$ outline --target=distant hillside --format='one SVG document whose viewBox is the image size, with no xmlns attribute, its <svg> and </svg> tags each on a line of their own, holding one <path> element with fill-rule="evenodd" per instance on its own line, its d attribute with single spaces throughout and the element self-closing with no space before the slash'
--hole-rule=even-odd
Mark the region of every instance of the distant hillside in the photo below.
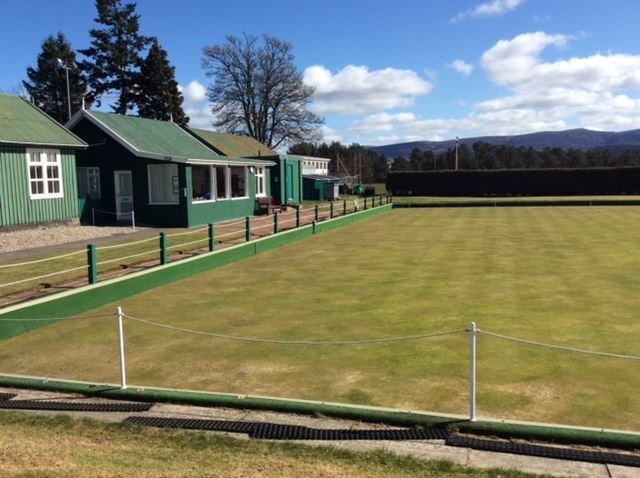
<svg viewBox="0 0 640 478">
<path fill-rule="evenodd" d="M 547 147 L 558 147 L 564 149 L 610 149 L 618 151 L 629 149 L 640 149 L 640 129 L 622 132 L 606 132 L 583 129 L 573 129 L 564 131 L 550 132 L 542 132 L 510 136 L 490 136 L 467 138 L 460 138 L 460 144 L 466 144 L 470 147 L 475 143 L 481 141 L 496 145 L 506 145 L 516 147 L 531 147 L 537 150 L 542 150 Z M 401 156 L 408 158 L 413 148 L 417 148 L 423 151 L 431 151 L 435 153 L 441 153 L 455 146 L 455 140 L 445 141 L 417 141 L 411 142 L 369 147 L 370 149 L 391 159 Z"/>
</svg>

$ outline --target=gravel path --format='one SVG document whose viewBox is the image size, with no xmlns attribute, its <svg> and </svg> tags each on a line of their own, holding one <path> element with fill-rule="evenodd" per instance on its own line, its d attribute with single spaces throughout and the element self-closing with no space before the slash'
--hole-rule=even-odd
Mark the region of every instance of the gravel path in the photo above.
<svg viewBox="0 0 640 478">
<path fill-rule="evenodd" d="M 2 253 L 62 244 L 78 241 L 118 235 L 128 234 L 134 232 L 131 227 L 101 227 L 87 226 L 76 224 L 58 224 L 54 225 L 44 225 L 31 228 L 11 231 L 0 231 L 0 253 Z"/>
</svg>

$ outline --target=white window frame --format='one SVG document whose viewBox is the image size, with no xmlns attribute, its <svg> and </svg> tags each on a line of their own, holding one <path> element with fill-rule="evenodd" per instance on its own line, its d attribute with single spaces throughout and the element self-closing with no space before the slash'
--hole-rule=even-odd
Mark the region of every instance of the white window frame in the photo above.
<svg viewBox="0 0 640 478">
<path fill-rule="evenodd" d="M 191 203 L 195 205 L 200 204 L 207 204 L 215 202 L 239 199 L 245 199 L 250 196 L 231 198 L 231 175 L 229 166 L 223 165 L 204 165 L 210 168 L 210 174 L 212 198 L 208 200 L 203 200 L 195 201 L 192 196 Z M 218 189 L 217 170 L 222 170 L 224 175 L 225 187 L 225 197 L 218 197 Z M 247 169 L 245 166 L 245 191 L 248 187 Z"/>
<path fill-rule="evenodd" d="M 95 166 L 89 167 L 76 167 L 76 171 L 83 170 L 85 171 L 86 184 L 84 184 L 86 191 L 90 192 L 90 177 L 97 177 L 97 196 L 92 198 L 90 194 L 88 195 L 94 200 L 100 200 L 101 198 L 100 168 Z M 79 175 L 76 173 L 78 180 L 79 182 Z"/>
<path fill-rule="evenodd" d="M 244 170 L 245 195 L 243 196 L 233 197 L 231 189 L 231 170 L 230 166 L 227 166 L 226 178 L 227 186 L 228 186 L 227 191 L 227 198 L 230 198 L 232 200 L 244 200 L 250 198 L 248 179 L 248 167 L 245 165 L 241 165 L 235 166 L 233 167 L 242 167 Z"/>
<path fill-rule="evenodd" d="M 217 165 L 213 168 L 222 170 L 224 172 L 225 190 L 225 197 L 218 197 L 218 190 L 217 171 L 215 174 L 214 181 L 216 196 L 216 201 L 224 201 L 232 199 L 231 194 L 231 183 L 230 176 L 231 176 L 229 167 L 225 165 Z"/>
<path fill-rule="evenodd" d="M 193 197 L 193 192 L 192 190 L 191 204 L 206 204 L 214 202 L 221 199 L 217 199 L 217 188 L 216 173 L 215 168 L 218 166 L 208 165 L 192 165 L 192 175 L 193 173 L 193 167 L 208 167 L 210 172 L 210 185 L 211 199 L 205 200 L 195 200 Z M 191 186 L 193 190 L 193 178 Z"/>
<path fill-rule="evenodd" d="M 180 197 L 180 190 L 178 186 L 178 191 L 177 200 L 173 202 L 153 202 L 151 196 L 151 166 L 164 166 L 164 164 L 148 164 L 147 167 L 148 194 L 148 205 L 179 205 Z M 179 175 L 179 166 L 178 168 L 178 177 Z"/>
<path fill-rule="evenodd" d="M 267 196 L 266 192 L 265 171 L 265 167 L 260 166 L 256 166 L 255 169 L 256 193 L 255 197 L 259 198 Z M 260 193 L 260 189 L 263 191 Z"/>
<path fill-rule="evenodd" d="M 30 199 L 33 200 L 57 198 L 64 198 L 63 177 L 62 164 L 60 150 L 54 149 L 45 149 L 27 148 L 26 153 L 27 177 L 27 185 Z M 41 154 L 41 158 L 45 155 L 53 155 L 56 161 L 32 161 L 32 158 L 35 153 Z M 31 186 L 33 182 L 39 182 L 43 181 L 43 193 L 32 193 Z M 58 178 L 49 178 L 47 175 L 47 166 L 56 166 L 58 170 Z M 31 178 L 31 167 L 40 167 L 42 174 L 42 178 Z M 49 181 L 57 181 L 59 184 L 59 192 L 49 193 Z"/>
</svg>

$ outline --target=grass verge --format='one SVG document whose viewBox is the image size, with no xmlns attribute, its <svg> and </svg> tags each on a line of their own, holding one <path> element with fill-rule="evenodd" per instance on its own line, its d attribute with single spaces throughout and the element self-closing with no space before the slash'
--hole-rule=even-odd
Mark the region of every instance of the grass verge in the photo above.
<svg viewBox="0 0 640 478">
<path fill-rule="evenodd" d="M 328 447 L 313 447 L 295 444 L 255 441 L 199 432 L 148 429 L 129 425 L 101 423 L 87 419 L 80 420 L 61 416 L 33 416 L 3 411 L 0 415 L 2 430 L 0 437 L 0 474 L 5 477 L 22 476 L 133 476 L 158 477 L 162 476 L 287 477 L 312 476 L 337 477 L 387 477 L 489 477 L 506 476 L 523 478 L 537 476 L 515 471 L 471 469 L 443 461 L 429 461 L 397 456 L 384 451 L 360 452 L 341 450 Z"/>
</svg>

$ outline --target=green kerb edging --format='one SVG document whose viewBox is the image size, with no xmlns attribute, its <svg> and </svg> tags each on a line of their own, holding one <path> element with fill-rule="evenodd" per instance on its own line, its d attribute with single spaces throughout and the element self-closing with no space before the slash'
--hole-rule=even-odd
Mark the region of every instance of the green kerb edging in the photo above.
<svg viewBox="0 0 640 478">
<path fill-rule="evenodd" d="M 539 207 L 578 206 L 582 207 L 587 206 L 640 206 L 640 199 L 610 200 L 560 200 L 498 200 L 489 200 L 467 201 L 435 202 L 430 203 L 414 202 L 409 202 L 393 203 L 393 208 L 480 208 L 503 207 Z"/>
<path fill-rule="evenodd" d="M 105 281 L 0 310 L 0 322 L 4 319 L 33 319 L 65 317 L 72 316 L 167 284 L 241 260 L 248 258 L 260 253 L 312 236 L 314 232 L 312 225 L 307 225 L 217 251 L 210 252 L 114 279 Z M 384 205 L 376 208 L 358 212 L 321 222 L 316 225 L 315 232 L 322 232 L 383 213 L 391 210 L 391 205 Z M 50 324 L 56 321 L 46 321 L 14 322 L 4 322 L 0 331 L 0 340 L 7 339 Z"/>
<path fill-rule="evenodd" d="M 133 386 L 123 390 L 114 384 L 103 384 L 0 375 L 0 386 L 79 394 L 113 399 L 148 402 L 161 402 L 210 407 L 226 407 L 324 416 L 409 427 L 414 426 L 430 426 L 468 433 L 506 438 L 518 438 L 568 444 L 594 446 L 631 450 L 640 449 L 640 434 L 578 428 L 485 421 L 470 422 L 459 417 L 344 404 L 266 397 L 262 397 Z"/>
</svg>

